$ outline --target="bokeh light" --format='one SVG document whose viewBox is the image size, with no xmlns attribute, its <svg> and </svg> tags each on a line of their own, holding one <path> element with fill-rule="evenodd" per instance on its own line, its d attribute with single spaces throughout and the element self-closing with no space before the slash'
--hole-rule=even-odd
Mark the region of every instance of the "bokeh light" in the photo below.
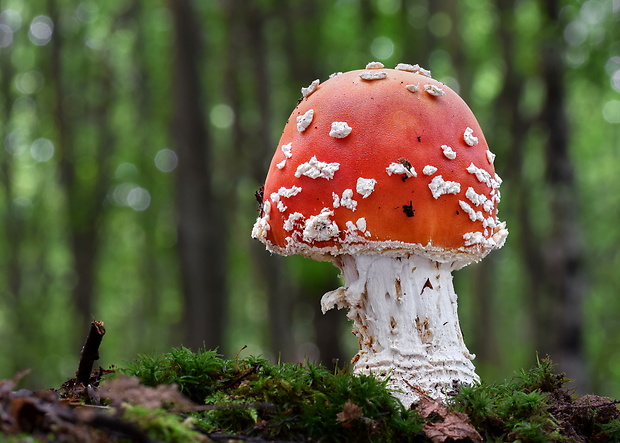
<svg viewBox="0 0 620 443">
<path fill-rule="evenodd" d="M 43 86 L 44 82 L 44 78 L 40 71 L 27 71 L 21 73 L 16 76 L 15 81 L 15 86 L 22 94 L 29 95 L 33 94 L 39 91 Z"/>
<path fill-rule="evenodd" d="M 620 92 L 620 68 L 614 72 L 611 76 L 611 85 L 613 89 L 619 92 Z"/>
<path fill-rule="evenodd" d="M 583 44 L 587 40 L 588 34 L 588 28 L 586 24 L 581 21 L 576 20 L 571 22 L 565 27 L 563 35 L 565 42 L 571 46 L 577 46 Z"/>
<path fill-rule="evenodd" d="M 401 8 L 401 0 L 378 0 L 376 4 L 379 12 L 385 15 L 391 15 L 395 14 L 399 12 Z"/>
<path fill-rule="evenodd" d="M 13 43 L 14 34 L 21 26 L 22 19 L 20 13 L 12 9 L 7 9 L 0 13 L 0 48 L 8 47 Z"/>
<path fill-rule="evenodd" d="M 121 164 L 116 168 L 114 176 L 117 180 L 122 181 L 129 181 L 137 177 L 138 173 L 138 168 L 132 163 L 126 162 Z"/>
<path fill-rule="evenodd" d="M 29 31 L 29 37 L 31 42 L 38 46 L 43 46 L 49 43 L 51 39 L 53 32 L 53 24 L 52 20 L 48 17 L 43 15 L 39 15 L 32 20 Z"/>
<path fill-rule="evenodd" d="M 4 148 L 6 152 L 14 156 L 18 156 L 28 148 L 24 140 L 24 134 L 20 131 L 13 131 L 8 133 L 4 140 Z"/>
<path fill-rule="evenodd" d="M 210 120 L 213 126 L 220 129 L 227 129 L 231 127 L 234 122 L 235 116 L 234 112 L 231 107 L 227 104 L 223 103 L 218 103 L 213 106 L 209 114 Z"/>
<path fill-rule="evenodd" d="M 130 182 L 126 182 L 115 186 L 111 194 L 111 199 L 117 206 L 126 206 L 136 211 L 140 212 L 148 209 L 151 203 L 151 195 L 149 191 L 142 187 Z"/>
<path fill-rule="evenodd" d="M 43 138 L 39 138 L 33 142 L 30 148 L 31 157 L 38 162 L 47 162 L 53 157 L 54 153 L 54 145 L 49 139 Z"/>
<path fill-rule="evenodd" d="M 178 162 L 178 157 L 175 151 L 168 149 L 164 149 L 157 152 L 154 161 L 155 165 L 160 171 L 165 172 L 170 172 L 177 168 Z"/>
<path fill-rule="evenodd" d="M 615 99 L 606 102 L 602 108 L 602 112 L 604 119 L 608 122 L 612 124 L 620 124 L 620 100 L 615 100 Z"/>
<path fill-rule="evenodd" d="M 135 187 L 131 189 L 127 195 L 127 205 L 131 208 L 136 211 L 143 211 L 147 209 L 150 205 L 151 201 L 151 196 L 149 192 L 145 189 L 141 187 Z"/>
<path fill-rule="evenodd" d="M 99 12 L 99 6 L 95 2 L 91 1 L 82 1 L 77 7 L 75 13 L 77 18 L 80 22 L 87 23 L 91 23 L 96 20 Z"/>
<path fill-rule="evenodd" d="M 5 23 L 0 23 L 0 48 L 4 48 L 10 46 L 13 40 L 13 32 L 8 25 L 4 24 Z"/>
<path fill-rule="evenodd" d="M 393 55 L 394 51 L 394 45 L 393 41 L 389 38 L 385 36 L 381 36 L 374 39 L 371 44 L 370 50 L 373 56 L 374 57 L 379 60 L 385 60 L 389 58 Z"/>
</svg>

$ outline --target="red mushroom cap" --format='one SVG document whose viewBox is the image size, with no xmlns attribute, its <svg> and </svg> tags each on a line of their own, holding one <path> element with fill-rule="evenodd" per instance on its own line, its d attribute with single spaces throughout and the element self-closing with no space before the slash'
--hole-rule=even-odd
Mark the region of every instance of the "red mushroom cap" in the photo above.
<svg viewBox="0 0 620 443">
<path fill-rule="evenodd" d="M 461 98 L 447 86 L 429 77 L 428 72 L 409 65 L 400 65 L 395 69 L 386 69 L 374 62 L 365 69 L 338 74 L 323 83 L 313 82 L 310 88 L 303 88 L 304 96 L 289 118 L 270 166 L 263 191 L 261 215 L 254 227 L 253 236 L 264 242 L 270 250 L 284 255 L 299 254 L 321 259 L 341 254 L 361 252 L 401 255 L 424 253 L 442 261 L 456 261 L 462 265 L 481 258 L 489 252 L 502 246 L 507 232 L 497 218 L 500 178 L 494 173 L 493 158 L 481 129 L 472 112 Z"/>
</svg>

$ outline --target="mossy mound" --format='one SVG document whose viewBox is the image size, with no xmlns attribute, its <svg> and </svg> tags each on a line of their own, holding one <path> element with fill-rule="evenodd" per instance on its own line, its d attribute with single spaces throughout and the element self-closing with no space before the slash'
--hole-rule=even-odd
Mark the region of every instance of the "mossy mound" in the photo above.
<svg viewBox="0 0 620 443">
<path fill-rule="evenodd" d="M 353 375 L 344 369 L 330 370 L 314 364 L 270 364 L 264 359 L 255 357 L 226 359 L 212 351 L 193 352 L 183 347 L 158 357 L 143 355 L 117 371 L 102 371 L 85 387 L 68 381 L 61 389 L 35 393 L 14 389 L 19 377 L 0 382 L 0 432 L 7 441 L 20 441 L 24 438 L 35 441 L 162 441 L 166 442 L 189 441 L 298 441 L 349 442 L 361 441 L 404 442 L 489 441 L 553 442 L 558 441 L 594 442 L 620 441 L 620 413 L 616 401 L 594 395 L 575 397 L 566 388 L 567 381 L 562 374 L 556 374 L 550 360 L 542 359 L 532 368 L 502 383 L 465 386 L 445 404 L 424 397 L 408 411 L 390 394 L 385 382 L 369 376 Z"/>
<path fill-rule="evenodd" d="M 125 369 L 126 373 L 140 378 L 142 383 L 152 386 L 176 382 L 181 392 L 197 403 L 215 408 L 195 414 L 196 424 L 207 432 L 258 437 L 268 439 L 318 441 L 438 441 L 464 440 L 549 442 L 554 441 L 618 441 L 620 437 L 620 412 L 612 400 L 594 396 L 574 397 L 565 387 L 568 380 L 561 374 L 555 374 L 553 363 L 548 359 L 540 359 L 536 366 L 502 383 L 463 386 L 444 409 L 428 398 L 406 411 L 389 393 L 384 382 L 372 377 L 351 374 L 345 370 L 328 371 L 323 367 L 314 365 L 286 364 L 272 365 L 264 360 L 251 357 L 243 359 L 226 360 L 212 351 L 193 353 L 183 347 L 158 358 L 142 356 Z"/>
<path fill-rule="evenodd" d="M 334 441 L 410 441 L 421 436 L 424 420 L 415 410 L 406 410 L 387 390 L 384 382 L 370 376 L 353 376 L 345 370 L 328 371 L 325 367 L 311 364 L 269 364 L 266 360 L 252 357 L 242 359 L 226 360 L 212 351 L 194 353 L 184 348 L 179 348 L 159 358 L 141 356 L 123 371 L 140 379 L 142 383 L 151 386 L 174 383 L 179 386 L 180 392 L 198 404 L 209 406 L 207 410 L 193 413 L 196 425 L 208 433 L 244 435 L 276 440 L 311 441 L 325 440 Z"/>
</svg>

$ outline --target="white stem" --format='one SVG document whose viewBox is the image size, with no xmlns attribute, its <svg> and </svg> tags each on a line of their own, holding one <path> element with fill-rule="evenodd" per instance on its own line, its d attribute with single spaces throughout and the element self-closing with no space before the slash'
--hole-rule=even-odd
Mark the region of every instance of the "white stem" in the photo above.
<svg viewBox="0 0 620 443">
<path fill-rule="evenodd" d="M 347 316 L 353 323 L 353 332 L 358 338 L 360 350 L 355 358 L 354 372 L 389 376 L 388 386 L 407 408 L 423 393 L 437 399 L 445 399 L 446 395 L 460 384 L 470 384 L 479 380 L 471 361 L 474 357 L 465 346 L 457 315 L 457 297 L 452 284 L 451 267 L 449 263 L 442 263 L 418 256 L 396 258 L 382 255 L 344 255 L 335 259 L 335 263 L 342 271 L 346 286 L 323 295 L 322 306 L 324 312 L 334 307 L 349 309 Z"/>
</svg>

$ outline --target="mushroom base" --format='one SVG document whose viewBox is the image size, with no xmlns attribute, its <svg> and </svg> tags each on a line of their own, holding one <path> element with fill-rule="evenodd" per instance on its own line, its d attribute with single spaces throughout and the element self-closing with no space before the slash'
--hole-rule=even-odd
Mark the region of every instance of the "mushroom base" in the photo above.
<svg viewBox="0 0 620 443">
<path fill-rule="evenodd" d="M 333 263 L 341 269 L 345 282 L 345 286 L 324 295 L 322 301 L 323 313 L 334 307 L 348 308 L 347 317 L 353 321 L 353 332 L 358 338 L 360 350 L 354 359 L 354 372 L 389 377 L 388 386 L 407 408 L 424 394 L 436 399 L 444 399 L 459 384 L 471 384 L 479 380 L 471 361 L 474 357 L 465 346 L 457 315 L 457 297 L 453 287 L 450 265 L 415 255 L 399 258 L 369 254 L 356 256 L 344 255 L 335 258 Z"/>
</svg>

